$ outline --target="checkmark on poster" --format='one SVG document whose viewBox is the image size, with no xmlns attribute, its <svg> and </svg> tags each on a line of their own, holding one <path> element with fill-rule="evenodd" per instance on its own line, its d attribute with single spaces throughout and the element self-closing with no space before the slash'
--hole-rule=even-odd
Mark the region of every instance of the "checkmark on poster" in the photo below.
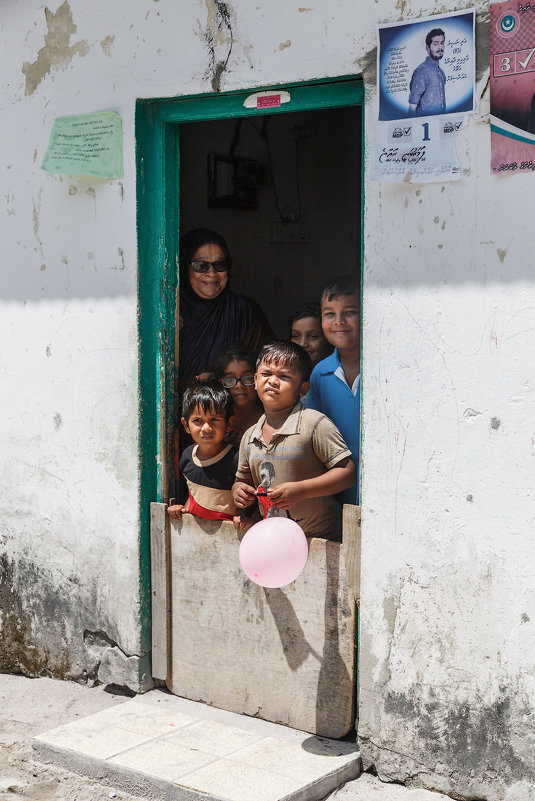
<svg viewBox="0 0 535 801">
<path fill-rule="evenodd" d="M 522 69 L 526 69 L 527 66 L 532 57 L 535 52 L 535 46 L 529 53 L 527 57 L 524 61 L 517 60 L 517 62 L 520 66 Z"/>
</svg>

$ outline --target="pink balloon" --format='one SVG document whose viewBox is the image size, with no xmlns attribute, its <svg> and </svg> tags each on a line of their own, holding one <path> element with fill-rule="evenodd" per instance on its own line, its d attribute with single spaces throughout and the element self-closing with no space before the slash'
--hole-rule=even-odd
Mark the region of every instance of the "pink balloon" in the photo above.
<svg viewBox="0 0 535 801">
<path fill-rule="evenodd" d="M 272 588 L 283 587 L 295 580 L 305 567 L 308 556 L 308 545 L 306 537 L 300 526 L 295 521 L 282 517 L 274 517 L 264 519 L 250 528 L 240 542 L 239 557 L 241 568 L 251 581 L 263 587 Z"/>
</svg>

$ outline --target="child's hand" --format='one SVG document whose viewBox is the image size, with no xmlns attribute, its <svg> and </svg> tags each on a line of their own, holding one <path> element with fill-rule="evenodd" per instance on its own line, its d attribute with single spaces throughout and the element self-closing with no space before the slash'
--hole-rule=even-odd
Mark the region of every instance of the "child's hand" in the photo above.
<svg viewBox="0 0 535 801">
<path fill-rule="evenodd" d="M 301 482 L 285 482 L 272 489 L 268 490 L 268 496 L 274 507 L 283 510 L 287 510 L 305 497 L 304 491 L 301 486 Z"/>
<path fill-rule="evenodd" d="M 167 507 L 167 512 L 172 519 L 180 520 L 183 513 L 187 513 L 188 509 L 185 506 L 178 504 Z"/>
<path fill-rule="evenodd" d="M 236 530 L 240 532 L 245 532 L 254 525 L 256 521 L 250 518 L 246 518 L 242 516 L 237 515 L 233 517 L 233 524 Z"/>
<path fill-rule="evenodd" d="M 255 488 L 241 481 L 236 481 L 232 488 L 232 494 L 235 505 L 239 508 L 242 509 L 249 507 L 255 502 Z"/>
</svg>

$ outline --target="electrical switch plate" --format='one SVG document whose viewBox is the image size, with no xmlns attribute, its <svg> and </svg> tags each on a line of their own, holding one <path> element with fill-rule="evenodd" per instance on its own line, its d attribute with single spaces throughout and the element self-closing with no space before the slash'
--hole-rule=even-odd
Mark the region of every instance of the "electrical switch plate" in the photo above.
<svg viewBox="0 0 535 801">
<path fill-rule="evenodd" d="M 289 223 L 278 222 L 272 223 L 271 230 L 271 243 L 282 244 L 296 244 L 306 242 L 308 238 L 307 232 L 305 226 L 299 223 Z"/>
</svg>

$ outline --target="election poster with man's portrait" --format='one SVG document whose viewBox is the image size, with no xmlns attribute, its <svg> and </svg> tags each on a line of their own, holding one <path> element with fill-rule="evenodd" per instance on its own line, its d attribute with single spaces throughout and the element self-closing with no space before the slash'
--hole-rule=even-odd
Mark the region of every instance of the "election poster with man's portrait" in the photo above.
<svg viewBox="0 0 535 801">
<path fill-rule="evenodd" d="M 490 46 L 491 145 L 491 170 L 493 174 L 502 175 L 535 171 L 535 4 L 528 2 L 502 2 L 491 5 Z"/>
<path fill-rule="evenodd" d="M 380 181 L 424 182 L 454 180 L 461 176 L 455 145 L 457 134 L 474 106 L 475 63 L 474 10 L 470 9 L 401 23 L 389 23 L 378 26 L 378 52 L 377 71 L 378 93 L 378 120 L 376 125 L 375 148 L 371 173 L 373 179 Z"/>
</svg>

